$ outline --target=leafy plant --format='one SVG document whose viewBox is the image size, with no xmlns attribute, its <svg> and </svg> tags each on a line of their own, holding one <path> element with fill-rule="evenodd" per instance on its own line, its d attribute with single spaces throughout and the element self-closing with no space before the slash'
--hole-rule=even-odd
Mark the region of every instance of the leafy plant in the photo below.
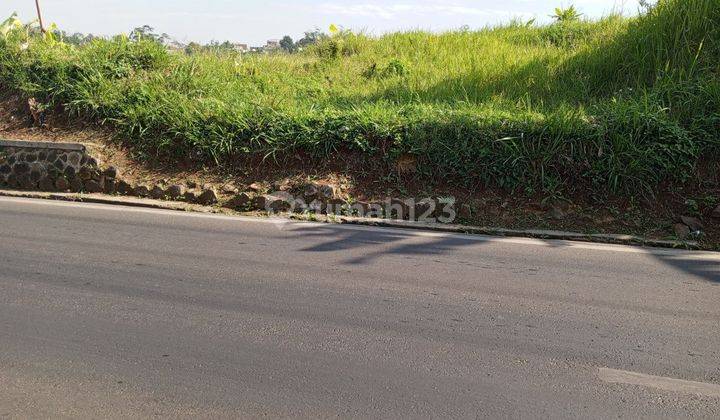
<svg viewBox="0 0 720 420">
<path fill-rule="evenodd" d="M 574 5 L 572 5 L 566 8 L 559 7 L 555 8 L 554 14 L 550 16 L 557 22 L 561 23 L 578 21 L 583 15 L 576 9 Z"/>
<path fill-rule="evenodd" d="M 19 29 L 23 27 L 22 22 L 17 18 L 17 13 L 13 13 L 9 18 L 0 23 L 0 36 L 7 37 L 11 31 Z"/>
<path fill-rule="evenodd" d="M 385 78 L 397 76 L 405 76 L 408 71 L 405 65 L 400 60 L 396 59 L 392 59 L 387 65 L 383 67 L 379 67 L 376 62 L 372 64 L 363 72 L 363 76 L 368 79 L 377 78 Z"/>
</svg>

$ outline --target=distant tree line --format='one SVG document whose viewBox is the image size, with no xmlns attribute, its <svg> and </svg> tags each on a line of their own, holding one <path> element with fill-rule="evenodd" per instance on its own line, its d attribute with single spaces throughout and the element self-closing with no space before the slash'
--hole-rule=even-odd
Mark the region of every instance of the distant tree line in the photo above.
<svg viewBox="0 0 720 420">
<path fill-rule="evenodd" d="M 144 25 L 135 28 L 129 33 L 128 38 L 133 41 L 147 40 L 159 43 L 168 47 L 173 47 L 179 50 L 182 50 L 188 54 L 196 54 L 202 52 L 226 52 L 237 51 L 237 44 L 227 41 L 214 41 L 204 44 L 196 42 L 191 42 L 186 45 L 179 43 L 166 33 L 156 33 L 154 28 L 148 25 Z M 290 53 L 294 53 L 302 50 L 307 47 L 316 43 L 328 35 L 317 29 L 305 32 L 302 38 L 296 41 L 289 35 L 284 36 L 279 43 L 280 49 L 285 52 Z M 56 29 L 54 32 L 58 39 L 62 39 L 65 43 L 73 45 L 83 45 L 101 37 L 91 34 L 86 34 L 78 32 L 74 33 L 70 33 Z M 39 31 L 39 28 L 32 28 L 31 31 Z M 262 46 L 258 48 L 262 51 Z"/>
<path fill-rule="evenodd" d="M 280 42 L 280 48 L 285 51 L 289 53 L 293 53 L 301 50 L 308 46 L 315 44 L 319 41 L 328 35 L 317 29 L 311 31 L 305 32 L 303 38 L 302 38 L 296 42 L 288 35 L 283 37 Z"/>
</svg>

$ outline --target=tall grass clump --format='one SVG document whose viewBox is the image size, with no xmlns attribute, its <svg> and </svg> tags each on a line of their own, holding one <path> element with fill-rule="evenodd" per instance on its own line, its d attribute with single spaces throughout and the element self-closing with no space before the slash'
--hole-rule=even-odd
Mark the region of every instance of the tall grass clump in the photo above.
<svg viewBox="0 0 720 420">
<path fill-rule="evenodd" d="M 385 159 L 390 164 L 400 153 L 417 155 L 420 176 L 463 184 L 483 184 L 507 189 L 652 193 L 664 182 L 682 182 L 692 178 L 699 159 L 719 153 L 720 112 L 720 0 L 663 0 L 638 17 L 609 16 L 597 21 L 565 18 L 547 26 L 515 21 L 499 27 L 441 33 L 414 31 L 375 37 L 342 31 L 297 54 L 246 55 L 212 52 L 191 54 L 171 53 L 154 41 L 119 36 L 72 47 L 55 38 L 31 36 L 25 28 L 14 28 L 0 38 L 0 87 L 61 107 L 68 113 L 110 125 L 142 156 L 172 158 L 192 156 L 222 162 L 247 155 L 279 160 L 300 150 L 313 159 L 332 159 L 336 153 L 354 153 L 371 160 Z"/>
</svg>

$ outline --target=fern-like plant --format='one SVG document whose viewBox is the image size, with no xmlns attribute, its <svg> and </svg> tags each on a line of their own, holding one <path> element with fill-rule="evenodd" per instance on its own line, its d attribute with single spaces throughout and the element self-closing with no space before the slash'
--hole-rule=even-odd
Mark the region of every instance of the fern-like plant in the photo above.
<svg viewBox="0 0 720 420">
<path fill-rule="evenodd" d="M 553 15 L 549 15 L 557 22 L 571 22 L 579 20 L 583 15 L 576 9 L 574 5 L 569 6 L 571 7 L 565 8 L 559 7 L 555 8 L 555 12 Z"/>
</svg>

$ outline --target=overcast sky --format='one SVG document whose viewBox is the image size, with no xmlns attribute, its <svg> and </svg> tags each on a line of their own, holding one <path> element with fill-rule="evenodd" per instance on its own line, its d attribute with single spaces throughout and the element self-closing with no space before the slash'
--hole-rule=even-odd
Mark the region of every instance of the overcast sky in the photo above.
<svg viewBox="0 0 720 420">
<path fill-rule="evenodd" d="M 370 0 L 293 0 L 204 0 L 40 0 L 43 7 L 45 22 L 55 22 L 62 30 L 107 35 L 129 32 L 134 27 L 147 24 L 184 42 L 194 41 L 227 40 L 259 45 L 266 41 L 287 34 L 296 38 L 305 31 L 316 27 L 325 30 L 333 23 L 356 30 L 363 29 L 375 35 L 389 31 L 411 29 L 441 30 L 467 26 L 474 28 L 505 21 L 515 17 L 526 19 L 533 18 L 544 21 L 556 6 L 575 4 L 586 16 L 598 17 L 618 9 L 631 13 L 637 11 L 637 0 Z M 35 18 L 34 0 L 0 0 L 0 16 L 8 16 L 15 10 L 23 21 Z"/>
</svg>

